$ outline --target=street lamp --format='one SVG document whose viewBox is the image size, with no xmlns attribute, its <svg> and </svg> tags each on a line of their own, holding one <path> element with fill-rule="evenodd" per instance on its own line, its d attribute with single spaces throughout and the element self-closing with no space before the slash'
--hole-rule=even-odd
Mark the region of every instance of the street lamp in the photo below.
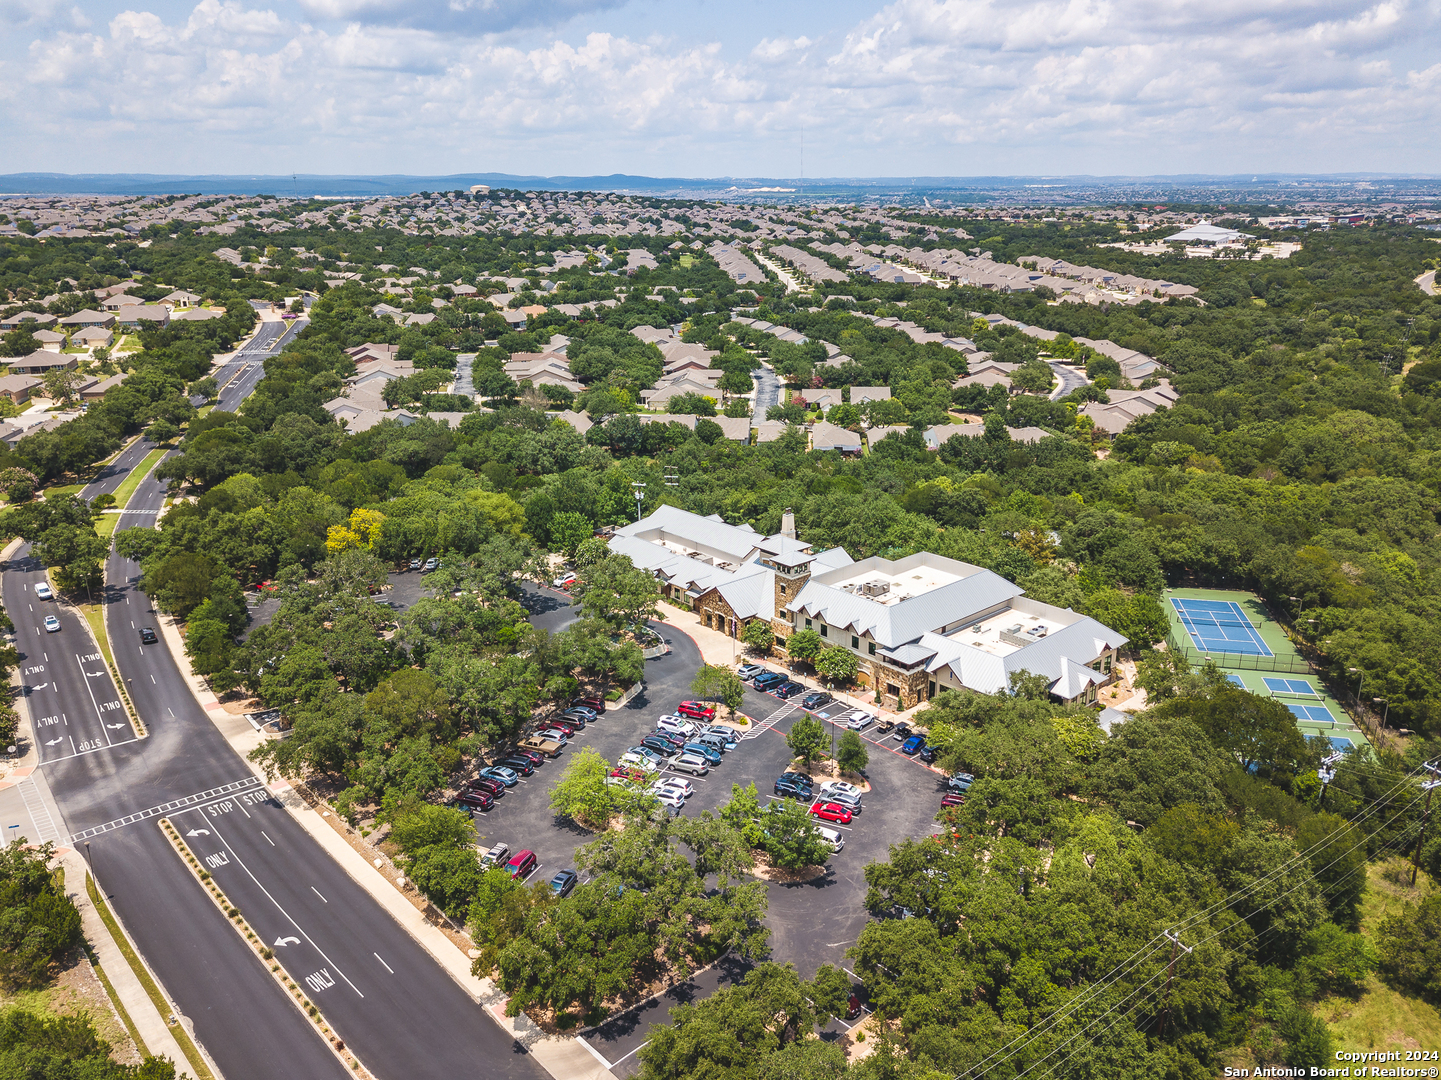
<svg viewBox="0 0 1441 1080">
<path fill-rule="evenodd" d="M 632 482 L 632 486 L 637 506 L 637 522 L 641 517 L 642 504 L 644 496 L 644 491 L 646 484 L 642 482 Z"/>
<path fill-rule="evenodd" d="M 1364 671 L 1354 667 L 1348 667 L 1348 672 L 1353 673 L 1360 672 L 1360 679 L 1358 685 L 1357 698 L 1358 704 L 1364 685 Z"/>
<path fill-rule="evenodd" d="M 1385 706 L 1382 725 L 1384 728 L 1387 724 L 1389 716 L 1389 698 L 1376 697 L 1372 699 L 1374 703 L 1380 704 L 1384 702 Z"/>
</svg>

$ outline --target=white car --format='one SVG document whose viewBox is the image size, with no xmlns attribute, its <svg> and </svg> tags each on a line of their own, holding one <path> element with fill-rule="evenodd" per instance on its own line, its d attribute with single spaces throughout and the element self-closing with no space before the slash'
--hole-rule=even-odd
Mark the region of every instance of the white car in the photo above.
<svg viewBox="0 0 1441 1080">
<path fill-rule="evenodd" d="M 863 797 L 864 791 L 858 786 L 844 781 L 834 780 L 823 783 L 820 787 L 821 794 L 832 797 L 836 794 L 851 794 L 858 798 Z"/>
<path fill-rule="evenodd" d="M 832 852 L 837 854 L 844 848 L 844 840 L 838 830 L 825 827 L 817 826 L 814 831 L 824 843 L 831 848 Z"/>
<path fill-rule="evenodd" d="M 662 805 L 675 810 L 683 809 L 685 805 L 685 798 L 677 791 L 667 787 L 659 786 L 652 789 L 654 796 Z"/>
<path fill-rule="evenodd" d="M 859 732 L 875 722 L 875 716 L 866 712 L 858 710 L 847 717 L 845 721 L 846 726 L 849 730 Z"/>
<path fill-rule="evenodd" d="M 34 590 L 36 598 L 43 601 L 48 601 L 54 599 L 54 594 L 50 586 L 47 583 L 41 582 L 36 584 Z"/>
<path fill-rule="evenodd" d="M 835 790 L 827 791 L 822 790 L 818 799 L 825 801 L 827 800 L 843 806 L 850 810 L 853 815 L 858 815 L 862 810 L 862 802 L 860 794 L 844 791 Z"/>
<path fill-rule="evenodd" d="M 553 587 L 560 589 L 567 589 L 575 583 L 577 579 L 577 575 L 573 572 L 566 572 L 554 578 L 552 583 Z"/>
<path fill-rule="evenodd" d="M 656 725 L 657 729 L 682 735 L 689 737 L 695 733 L 696 725 L 675 714 L 665 714 L 658 719 Z"/>
<path fill-rule="evenodd" d="M 705 776 L 709 771 L 709 763 L 702 756 L 692 753 L 683 753 L 669 764 L 672 769 L 691 773 L 697 776 Z"/>
<path fill-rule="evenodd" d="M 672 789 L 687 798 L 693 794 L 695 789 L 690 781 L 678 776 L 669 776 L 660 780 L 654 785 L 655 789 L 666 788 Z"/>
<path fill-rule="evenodd" d="M 622 766 L 635 766 L 647 772 L 658 772 L 658 765 L 649 758 L 634 752 L 628 752 L 619 759 L 618 764 Z"/>
<path fill-rule="evenodd" d="M 59 632 L 61 629 L 61 624 L 57 617 L 51 615 L 44 618 L 44 628 L 47 633 Z"/>
</svg>

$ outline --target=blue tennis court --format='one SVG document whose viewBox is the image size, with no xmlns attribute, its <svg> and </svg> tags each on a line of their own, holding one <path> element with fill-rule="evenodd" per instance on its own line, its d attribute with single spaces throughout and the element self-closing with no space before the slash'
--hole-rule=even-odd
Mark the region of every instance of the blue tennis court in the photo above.
<svg viewBox="0 0 1441 1080">
<path fill-rule="evenodd" d="M 1234 602 L 1172 597 L 1171 602 L 1188 634 L 1197 648 L 1204 653 L 1227 653 L 1270 657 L 1274 655 L 1261 638 L 1258 632 L 1238 604 Z"/>
<path fill-rule="evenodd" d="M 1263 681 L 1267 688 L 1273 694 L 1287 694 L 1314 697 L 1319 696 L 1310 683 L 1305 680 L 1265 677 Z"/>
<path fill-rule="evenodd" d="M 1228 673 L 1226 676 L 1227 681 L 1231 684 L 1242 689 L 1246 689 L 1245 685 L 1240 676 L 1233 673 Z"/>
<path fill-rule="evenodd" d="M 1353 742 L 1348 738 L 1337 736 L 1330 736 L 1330 742 L 1334 749 L 1340 751 L 1347 751 L 1353 749 Z"/>
<path fill-rule="evenodd" d="M 1335 718 L 1324 705 L 1310 705 L 1288 704 L 1287 707 L 1299 721 L 1327 724 L 1334 727 L 1336 723 Z"/>
</svg>

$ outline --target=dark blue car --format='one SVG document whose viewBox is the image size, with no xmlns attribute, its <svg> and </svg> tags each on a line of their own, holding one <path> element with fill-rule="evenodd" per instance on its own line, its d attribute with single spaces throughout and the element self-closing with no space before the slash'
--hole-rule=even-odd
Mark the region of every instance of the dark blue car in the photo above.
<svg viewBox="0 0 1441 1080">
<path fill-rule="evenodd" d="M 909 755 L 915 755 L 925 744 L 925 736 L 916 734 L 910 737 L 903 743 L 900 749 L 902 753 Z"/>
<path fill-rule="evenodd" d="M 778 672 L 768 671 L 756 677 L 753 683 L 756 689 L 766 691 L 789 680 L 787 676 Z"/>
<path fill-rule="evenodd" d="M 782 776 L 775 781 L 774 790 L 775 795 L 807 800 L 812 798 L 813 789 L 811 784 L 798 778 L 789 776 Z"/>
</svg>

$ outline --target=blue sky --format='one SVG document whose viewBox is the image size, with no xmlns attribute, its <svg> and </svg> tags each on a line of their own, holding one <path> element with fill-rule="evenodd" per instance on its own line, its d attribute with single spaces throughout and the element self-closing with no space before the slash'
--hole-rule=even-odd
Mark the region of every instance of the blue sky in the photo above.
<svg viewBox="0 0 1441 1080">
<path fill-rule="evenodd" d="M 1383 171 L 1441 173 L 1441 0 L 893 0 L 698 0 L 84 0 L 0 0 L 0 121 L 7 133 L 2 171 L 234 173 L 288 171 L 435 174 L 476 171 L 585 175 L 617 172 L 687 176 L 852 176 Z"/>
</svg>

